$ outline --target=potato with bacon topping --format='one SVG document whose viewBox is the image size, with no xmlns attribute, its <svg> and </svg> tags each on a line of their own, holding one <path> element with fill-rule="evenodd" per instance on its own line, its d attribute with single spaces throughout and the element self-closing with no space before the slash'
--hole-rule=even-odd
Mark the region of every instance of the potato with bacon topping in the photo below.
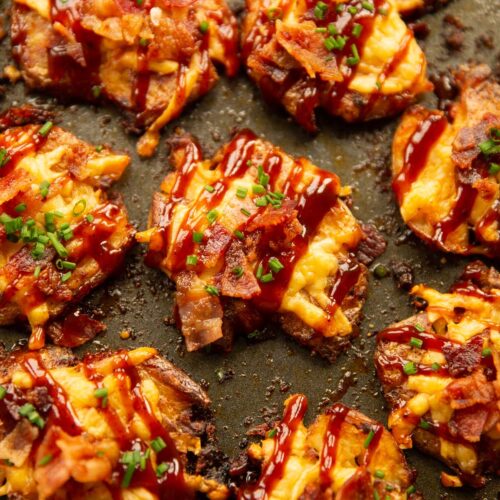
<svg viewBox="0 0 500 500">
<path fill-rule="evenodd" d="M 400 18 L 394 0 L 331 0 L 326 2 L 306 0 L 247 0 L 247 13 L 243 27 L 243 45 L 242 54 L 250 76 L 257 84 L 268 101 L 281 103 L 297 122 L 310 131 L 316 131 L 314 109 L 322 108 L 332 115 L 339 116 L 350 122 L 363 121 L 395 114 L 410 104 L 418 94 L 432 88 L 426 77 L 426 60 L 411 31 Z"/>
<path fill-rule="evenodd" d="M 59 97 L 64 96 L 97 102 L 101 97 L 113 101 L 133 115 L 132 128 L 145 131 L 138 144 L 138 153 L 144 156 L 152 155 L 157 145 L 161 128 L 179 115 L 187 104 L 208 92 L 219 78 L 214 63 L 223 65 L 229 75 L 234 75 L 238 69 L 237 48 L 238 39 L 236 21 L 224 0 L 179 0 L 173 1 L 151 0 L 14 0 L 11 33 L 14 54 L 21 68 L 23 77 L 29 87 L 50 91 Z"/>
<path fill-rule="evenodd" d="M 248 333 L 264 325 L 265 318 L 278 320 L 286 332 L 324 357 L 332 360 L 355 332 L 366 290 L 366 268 L 355 255 L 366 235 L 344 202 L 350 190 L 342 187 L 337 176 L 317 168 L 305 158 L 294 158 L 248 131 L 241 131 L 210 160 L 203 160 L 200 146 L 189 135 L 178 135 L 171 140 L 171 161 L 176 169 L 163 180 L 161 191 L 154 195 L 148 230 L 138 235 L 138 240 L 149 244 L 147 263 L 163 270 L 176 282 L 176 302 L 179 321 L 189 352 L 216 342 L 229 347 L 235 327 Z"/>
<path fill-rule="evenodd" d="M 406 113 L 394 136 L 392 157 L 393 187 L 403 219 L 418 236 L 431 245 L 445 251 L 462 254 L 482 254 L 494 257 L 500 257 L 500 235 L 498 225 L 500 214 L 500 85 L 486 65 L 471 67 L 462 67 L 455 75 L 462 94 L 447 116 L 444 112 L 416 106 Z"/>
<path fill-rule="evenodd" d="M 201 469 L 211 467 L 210 448 L 214 446 L 213 426 L 208 408 L 210 401 L 204 391 L 183 372 L 158 355 L 154 348 L 141 348 L 87 356 L 79 363 L 67 349 L 52 347 L 35 352 L 16 351 L 12 353 L 2 352 L 0 362 L 0 494 L 9 498 L 68 499 L 72 498 L 110 500 L 116 498 L 135 500 L 194 499 L 197 492 L 215 500 L 227 498 L 227 489 L 216 480 L 200 475 Z M 198 464 L 199 457 L 203 457 L 203 465 Z"/>
<path fill-rule="evenodd" d="M 442 472 L 442 480 L 445 485 L 461 486 L 463 483 L 481 487 L 486 481 L 484 473 L 500 474 L 500 329 L 500 273 L 478 261 L 468 265 L 461 278 L 448 293 L 441 293 L 424 285 L 416 285 L 411 294 L 426 302 L 425 310 L 417 315 L 388 328 L 378 334 L 378 345 L 375 356 L 377 371 L 392 410 L 389 420 L 389 426 L 400 447 L 410 448 L 413 444 L 444 461 L 458 473 L 458 478 Z"/>
<path fill-rule="evenodd" d="M 48 322 L 60 314 L 68 305 L 79 301 L 119 266 L 132 242 L 134 233 L 121 200 L 109 200 L 104 188 L 120 177 L 130 160 L 127 155 L 118 154 L 103 146 L 90 146 L 46 119 L 44 113 L 30 108 L 13 108 L 0 117 L 0 325 L 10 325 L 21 319 L 27 319 L 31 328 L 30 349 L 43 347 Z M 49 328 L 49 332 L 61 345 L 76 346 L 89 339 L 99 324 L 83 316 Z"/>
<path fill-rule="evenodd" d="M 252 464 L 257 463 L 259 472 L 255 481 L 246 480 L 239 488 L 238 498 L 249 500 L 263 499 L 276 500 L 286 498 L 292 500 L 333 498 L 337 500 L 370 499 L 374 498 L 397 500 L 422 498 L 413 484 L 414 476 L 392 436 L 382 425 L 358 412 L 338 403 L 329 408 L 307 428 L 302 421 L 307 408 L 306 396 L 298 394 L 286 399 L 283 419 L 270 431 L 262 442 L 250 445 L 247 453 Z"/>
</svg>

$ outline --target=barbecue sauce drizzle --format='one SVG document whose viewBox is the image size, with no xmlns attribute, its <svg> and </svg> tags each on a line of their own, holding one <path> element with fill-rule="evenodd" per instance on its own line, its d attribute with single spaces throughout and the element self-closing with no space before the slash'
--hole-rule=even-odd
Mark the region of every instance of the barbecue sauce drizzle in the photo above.
<svg viewBox="0 0 500 500">
<path fill-rule="evenodd" d="M 258 79 L 258 84 L 265 98 L 270 102 L 282 101 L 286 93 L 293 87 L 302 94 L 294 114 L 298 122 L 308 130 L 316 131 L 313 114 L 316 107 L 322 105 L 332 114 L 336 114 L 343 99 L 349 90 L 349 86 L 356 74 L 357 65 L 352 66 L 346 65 L 346 58 L 351 56 L 351 46 L 356 45 L 361 60 L 366 42 L 372 33 L 375 19 L 384 0 L 374 0 L 372 13 L 364 8 L 359 0 L 348 0 L 342 3 L 344 10 L 337 12 L 336 3 L 331 3 L 323 19 L 318 19 L 314 14 L 316 0 L 306 0 L 307 11 L 303 15 L 303 21 L 312 21 L 320 28 L 326 28 L 330 23 L 335 25 L 338 35 L 347 38 L 344 47 L 330 52 L 342 74 L 342 81 L 333 83 L 323 81 L 319 78 L 311 79 L 303 68 L 295 69 L 286 69 L 274 66 L 272 61 L 266 59 L 265 64 L 275 70 L 281 80 L 275 81 L 267 73 Z M 255 21 L 243 43 L 242 58 L 246 61 L 252 53 L 259 51 L 276 36 L 275 20 L 287 16 L 292 3 L 286 0 L 281 2 L 281 7 L 275 16 L 270 16 L 267 10 L 262 8 L 258 13 Z M 384 66 L 377 79 L 378 85 L 363 103 L 356 102 L 359 114 L 358 119 L 362 120 L 369 116 L 378 99 L 383 96 L 381 89 L 384 83 L 394 72 L 407 54 L 414 34 L 408 29 L 400 42 L 398 49 Z M 361 34 L 357 37 L 352 34 L 354 23 L 362 26 Z M 349 11 L 349 7 L 357 7 L 357 12 L 353 15 Z"/>
<path fill-rule="evenodd" d="M 143 471 L 137 466 L 130 484 L 132 488 L 144 488 L 159 498 L 175 500 L 180 498 L 187 499 L 193 498 L 193 494 L 184 481 L 182 459 L 170 434 L 158 420 L 140 389 L 141 378 L 137 367 L 131 364 L 126 351 L 120 351 L 113 355 L 113 374 L 119 381 L 121 402 L 129 415 L 139 415 L 151 433 L 151 439 L 161 437 L 167 446 L 156 454 L 156 463 L 169 463 L 171 468 L 159 479 L 149 459 L 146 463 L 146 467 Z M 23 356 L 20 365 L 31 378 L 35 387 L 43 387 L 47 389 L 52 401 L 47 417 L 45 429 L 56 426 L 72 436 L 82 435 L 84 429 L 75 412 L 64 389 L 58 384 L 44 365 L 42 358 L 39 353 L 30 353 Z M 104 409 L 101 404 L 99 410 L 112 430 L 122 452 L 131 450 L 146 451 L 148 444 L 134 436 L 130 428 L 123 423 L 115 410 L 108 404 Z M 97 372 L 94 365 L 102 359 L 102 355 L 89 355 L 82 361 L 82 369 L 85 376 L 98 387 L 102 387 L 103 375 Z M 113 477 L 113 482 L 108 484 L 114 499 L 122 499 L 120 484 L 127 466 L 120 463 L 119 475 Z M 44 436 L 43 431 L 34 446 L 39 446 Z M 56 447 L 53 451 L 54 457 L 61 452 Z M 11 400 L 12 396 L 9 391 L 6 396 L 6 400 Z"/>
<path fill-rule="evenodd" d="M 262 500 L 267 499 L 272 490 L 274 485 L 282 478 L 287 461 L 291 454 L 291 450 L 296 432 L 303 420 L 307 407 L 307 399 L 302 395 L 294 395 L 288 403 L 282 420 L 278 426 L 274 440 L 274 450 L 267 464 L 264 466 L 258 482 L 254 485 L 239 492 L 238 498 L 246 500 Z"/>
<path fill-rule="evenodd" d="M 203 158 L 198 144 L 191 140 L 181 141 L 177 148 L 174 141 L 174 158 L 178 153 L 181 160 L 177 162 L 177 171 L 173 187 L 162 207 L 157 230 L 153 235 L 146 261 L 150 265 L 159 265 L 167 255 L 168 270 L 176 273 L 186 269 L 186 257 L 197 252 L 197 246 L 192 236 L 205 222 L 205 214 L 219 205 L 233 181 L 244 176 L 251 163 L 255 150 L 256 136 L 247 129 L 237 135 L 225 149 L 217 167 L 221 172 L 221 177 L 213 186 L 213 193 L 203 189 L 179 225 L 180 229 L 176 235 L 172 234 L 172 218 L 174 207 L 184 199 L 198 164 Z M 304 229 L 288 246 L 277 251 L 268 246 L 270 240 L 279 241 L 283 239 L 282 226 L 277 226 L 275 230 L 269 232 L 260 247 L 259 262 L 266 267 L 270 257 L 277 257 L 284 267 L 269 283 L 260 283 L 261 294 L 252 300 L 262 311 L 278 311 L 296 264 L 306 251 L 310 240 L 327 212 L 338 204 L 338 178 L 333 174 L 318 169 L 311 183 L 300 194 L 295 192 L 302 179 L 304 168 L 300 158 L 295 164 L 283 186 L 282 191 L 286 198 L 296 201 L 297 218 Z M 331 305 L 328 312 L 331 317 L 358 280 L 362 269 L 352 255 L 347 260 L 341 263 L 331 290 Z M 262 161 L 263 171 L 269 175 L 269 191 L 276 191 L 282 163 L 281 156 L 270 150 Z M 212 238 L 221 238 L 221 227 L 215 224 L 206 229 L 203 242 L 200 246 L 200 258 L 194 270 L 199 271 L 203 269 L 203 249 L 209 245 Z M 238 229 L 245 233 L 246 227 L 267 208 L 254 207 L 254 212 Z M 226 239 L 219 253 L 224 254 L 236 237 L 226 233 Z"/>
</svg>

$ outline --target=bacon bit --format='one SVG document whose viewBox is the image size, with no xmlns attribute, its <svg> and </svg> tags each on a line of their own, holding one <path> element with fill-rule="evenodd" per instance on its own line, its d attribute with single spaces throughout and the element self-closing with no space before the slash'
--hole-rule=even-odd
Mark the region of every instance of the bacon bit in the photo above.
<svg viewBox="0 0 500 500">
<path fill-rule="evenodd" d="M 227 248 L 231 243 L 233 236 L 221 224 L 215 223 L 211 228 L 208 237 L 206 245 L 203 246 L 200 251 L 200 259 L 206 268 L 211 268 L 217 265 L 221 255 L 225 253 Z"/>
<path fill-rule="evenodd" d="M 29 189 L 31 184 L 31 180 L 27 171 L 23 169 L 17 169 L 12 171 L 3 177 L 0 178 L 0 206 L 14 198 L 18 194 Z"/>
<path fill-rule="evenodd" d="M 6 435 L 0 443 L 0 460 L 10 460 L 15 467 L 21 467 L 31 453 L 32 444 L 38 436 L 39 432 L 38 427 L 31 425 L 27 419 L 21 419 L 16 425 L 13 430 Z"/>
<path fill-rule="evenodd" d="M 449 427 L 452 434 L 458 435 L 464 439 L 471 442 L 479 442 L 487 420 L 489 412 L 488 408 L 481 405 L 475 405 L 469 408 L 460 409 L 455 411 L 452 418 L 449 423 Z"/>
<path fill-rule="evenodd" d="M 106 456 L 96 457 L 96 447 L 81 436 L 73 437 L 67 434 L 59 426 L 50 426 L 47 431 L 37 451 L 35 463 L 38 464 L 46 455 L 52 455 L 53 459 L 47 464 L 41 467 L 35 466 L 34 476 L 37 484 L 38 493 L 41 498 L 48 498 L 58 491 L 63 485 L 73 477 L 76 481 L 88 483 L 107 480 L 112 472 L 112 465 Z"/>
<path fill-rule="evenodd" d="M 364 235 L 359 244 L 356 253 L 357 259 L 363 264 L 367 266 L 371 264 L 374 260 L 384 253 L 387 246 L 387 242 L 381 233 L 378 231 L 376 227 L 371 224 L 362 224 L 362 230 Z"/>
<path fill-rule="evenodd" d="M 474 160 L 481 155 L 478 145 L 489 138 L 489 129 L 500 126 L 500 122 L 498 117 L 491 114 L 486 114 L 481 121 L 472 127 L 463 127 L 458 133 L 452 145 L 452 161 L 461 169 L 466 169 L 471 168 Z"/>
<path fill-rule="evenodd" d="M 372 498 L 373 494 L 373 489 L 371 476 L 369 472 L 366 468 L 358 468 L 354 474 L 343 484 L 335 496 L 335 500 L 351 500 L 357 498 L 361 499 L 364 498 Z"/>
<path fill-rule="evenodd" d="M 291 25 L 287 25 L 280 21 L 276 21 L 276 36 L 279 43 L 292 57 L 302 65 L 310 77 L 314 78 L 318 75 L 322 80 L 329 81 L 342 81 L 343 78 L 337 65 L 336 58 L 331 56 L 330 52 L 325 47 L 324 40 L 324 36 L 317 32 L 315 23 L 308 21 Z"/>
<path fill-rule="evenodd" d="M 281 225 L 297 218 L 296 203 L 294 200 L 288 199 L 284 199 L 280 208 L 276 208 L 268 205 L 265 210 L 255 216 L 245 229 L 249 232 L 253 232 L 259 229 L 272 227 Z"/>
<path fill-rule="evenodd" d="M 463 484 L 459 477 L 454 475 L 451 475 L 442 471 L 441 474 L 441 483 L 446 487 L 461 487 L 464 485 Z"/>
<path fill-rule="evenodd" d="M 443 348 L 443 353 L 447 361 L 450 374 L 453 377 L 463 377 L 471 374 L 481 364 L 481 353 L 483 345 L 483 337 L 478 335 L 466 344 L 458 346 L 454 344 L 445 344 Z"/>
<path fill-rule="evenodd" d="M 474 374 L 454 381 L 445 388 L 443 395 L 444 400 L 449 402 L 451 407 L 456 410 L 472 407 L 477 404 L 488 404 L 495 401 L 495 392 L 492 383 L 488 382 L 484 374 L 480 371 L 476 371 Z"/>
<path fill-rule="evenodd" d="M 54 113 L 27 105 L 8 109 L 0 114 L 0 132 L 13 127 L 25 125 L 31 123 L 36 124 L 54 120 Z"/>
<path fill-rule="evenodd" d="M 79 346 L 91 340 L 97 335 L 106 329 L 105 324 L 92 318 L 78 309 L 73 311 L 62 320 L 53 322 L 48 326 L 47 331 L 48 335 L 56 345 L 73 348 Z"/>
<path fill-rule="evenodd" d="M 187 350 L 190 352 L 197 350 L 223 337 L 222 326 L 223 310 L 219 298 L 206 293 L 203 288 L 197 281 L 198 279 L 194 273 L 190 272 L 182 272 L 177 275 L 176 280 L 177 289 L 176 298 L 177 309 L 182 330 L 185 337 Z"/>
<path fill-rule="evenodd" d="M 260 287 L 250 265 L 243 249 L 243 243 L 234 240 L 225 256 L 225 265 L 223 274 L 221 280 L 221 291 L 222 295 L 230 297 L 236 297 L 248 300 L 260 293 Z M 236 267 L 241 267 L 243 274 L 238 278 L 233 271 Z"/>
</svg>

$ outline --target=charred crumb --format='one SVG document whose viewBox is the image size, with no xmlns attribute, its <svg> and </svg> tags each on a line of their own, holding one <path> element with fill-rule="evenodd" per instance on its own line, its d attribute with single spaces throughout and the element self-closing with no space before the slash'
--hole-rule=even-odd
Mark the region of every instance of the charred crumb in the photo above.
<svg viewBox="0 0 500 500">
<path fill-rule="evenodd" d="M 416 38 L 422 40 L 426 39 L 429 35 L 431 31 L 430 27 L 427 22 L 423 21 L 418 21 L 410 23 L 409 22 L 408 26 L 414 33 Z"/>
<path fill-rule="evenodd" d="M 465 38 L 465 27 L 461 20 L 455 16 L 448 14 L 443 18 L 444 29 L 445 28 L 443 36 L 444 36 L 445 43 L 449 50 L 456 51 L 460 50 L 464 44 Z"/>
<path fill-rule="evenodd" d="M 215 373 L 218 382 L 221 384 L 229 380 L 233 379 L 235 374 L 234 370 L 230 368 L 221 367 L 217 369 L 216 368 Z"/>
<path fill-rule="evenodd" d="M 405 290 L 409 290 L 412 286 L 414 282 L 414 272 L 409 262 L 403 260 L 395 259 L 390 261 L 390 269 L 391 269 L 393 278 L 399 288 Z"/>
<path fill-rule="evenodd" d="M 431 74 L 429 78 L 434 86 L 434 92 L 438 98 L 438 109 L 448 111 L 459 93 L 459 89 L 455 77 L 449 69 L 444 71 Z"/>
<path fill-rule="evenodd" d="M 494 39 L 492 35 L 488 34 L 481 34 L 475 39 L 475 43 L 477 47 L 482 48 L 489 50 L 493 49 L 495 46 Z"/>
</svg>

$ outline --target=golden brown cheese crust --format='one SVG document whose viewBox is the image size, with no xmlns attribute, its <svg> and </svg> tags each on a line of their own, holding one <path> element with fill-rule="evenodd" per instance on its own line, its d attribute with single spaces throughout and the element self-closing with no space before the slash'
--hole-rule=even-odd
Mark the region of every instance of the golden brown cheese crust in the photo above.
<svg viewBox="0 0 500 500">
<path fill-rule="evenodd" d="M 260 87 L 266 99 L 272 103 L 281 103 L 298 122 L 309 131 L 316 131 L 314 109 L 321 107 L 332 115 L 339 116 L 350 122 L 374 119 L 395 114 L 407 107 L 419 93 L 426 91 L 432 87 L 426 78 L 426 61 L 411 32 L 400 18 L 394 0 L 376 0 L 363 3 L 357 0 L 320 2 L 309 0 L 247 0 L 247 12 L 243 27 L 243 43 L 242 54 L 250 76 Z"/>
<path fill-rule="evenodd" d="M 41 112 L 27 108 L 11 109 L 0 118 L 0 155 L 2 166 L 0 170 L 0 324 L 7 325 L 26 318 L 32 329 L 30 348 L 43 347 L 46 325 L 70 304 L 76 303 L 109 276 L 120 264 L 126 251 L 133 241 L 133 229 L 129 223 L 122 201 L 108 199 L 104 187 L 119 178 L 129 162 L 129 156 L 115 153 L 106 147 L 95 147 L 80 140 L 50 122 L 35 124 Z M 86 340 L 76 336 L 69 338 L 62 329 L 56 335 L 61 345 L 74 346 Z"/>
<path fill-rule="evenodd" d="M 463 254 L 482 254 L 495 257 L 500 256 L 500 236 L 498 230 L 498 223 L 500 204 L 500 192 L 498 179 L 500 159 L 500 84 L 493 77 L 489 68 L 482 65 L 474 67 L 463 67 L 456 75 L 461 91 L 461 96 L 451 110 L 449 121 L 443 112 L 416 106 L 407 112 L 396 132 L 393 144 L 393 186 L 403 219 L 416 234 L 430 244 L 442 250 Z"/>
<path fill-rule="evenodd" d="M 238 70 L 236 21 L 224 0 L 182 0 L 171 2 L 156 0 L 76 0 L 68 3 L 54 0 L 14 0 L 11 32 L 14 54 L 21 67 L 23 78 L 30 87 L 50 91 L 60 96 L 96 101 L 103 96 L 135 115 L 133 126 L 139 130 L 147 130 L 138 143 L 138 152 L 146 157 L 152 155 L 158 143 L 161 128 L 181 113 L 186 104 L 207 93 L 214 85 L 218 77 L 214 63 L 223 65 L 230 76 Z"/>
<path fill-rule="evenodd" d="M 465 483 L 481 487 L 485 481 L 484 472 L 500 474 L 500 336 L 500 274 L 478 261 L 467 266 L 459 282 L 452 287 L 450 293 L 444 294 L 423 285 L 414 286 L 411 294 L 424 300 L 426 307 L 424 311 L 379 333 L 375 359 L 378 375 L 382 382 L 386 397 L 393 408 L 388 424 L 401 447 L 408 448 L 414 443 L 420 448 L 444 461 L 459 474 L 459 479 L 444 475 L 443 482 L 458 485 Z"/>
<path fill-rule="evenodd" d="M 227 489 L 216 480 L 200 475 L 202 466 L 197 459 L 204 456 L 203 463 L 208 464 L 208 449 L 214 444 L 213 430 L 208 409 L 209 399 L 205 392 L 183 372 L 158 355 L 155 349 L 145 348 L 88 356 L 80 363 L 65 349 L 52 347 L 33 353 L 22 352 L 4 353 L 0 362 L 0 383 L 3 391 L 0 406 L 0 494 L 15 498 L 60 498 L 103 499 L 121 498 L 134 499 L 194 498 L 196 491 L 216 500 L 227 498 Z"/>
<path fill-rule="evenodd" d="M 239 499 L 251 499 L 266 498 L 270 500 L 285 498 L 292 500 L 334 498 L 338 500 L 350 500 L 356 498 L 387 498 L 392 499 L 421 498 L 412 485 L 414 477 L 395 441 L 383 426 L 358 412 L 338 403 L 329 408 L 307 428 L 303 422 L 308 400 L 302 395 L 295 395 L 286 400 L 283 418 L 262 442 L 251 445 L 247 452 L 251 461 L 260 464 L 260 473 L 254 482 L 241 485 L 238 494 Z"/>
<path fill-rule="evenodd" d="M 160 192 L 154 195 L 148 230 L 138 235 L 138 240 L 149 244 L 148 264 L 161 268 L 177 285 L 176 302 L 180 323 L 189 352 L 215 342 L 230 345 L 234 327 L 250 332 L 263 325 L 265 316 L 278 319 L 288 333 L 323 356 L 332 359 L 354 333 L 366 292 L 366 267 L 358 261 L 355 253 L 365 234 L 343 201 L 349 190 L 343 188 L 335 175 L 319 169 L 304 158 L 292 158 L 278 148 L 247 131 L 239 133 L 210 160 L 203 160 L 200 146 L 188 135 L 173 138 L 171 161 L 176 169 L 163 180 Z"/>
</svg>

